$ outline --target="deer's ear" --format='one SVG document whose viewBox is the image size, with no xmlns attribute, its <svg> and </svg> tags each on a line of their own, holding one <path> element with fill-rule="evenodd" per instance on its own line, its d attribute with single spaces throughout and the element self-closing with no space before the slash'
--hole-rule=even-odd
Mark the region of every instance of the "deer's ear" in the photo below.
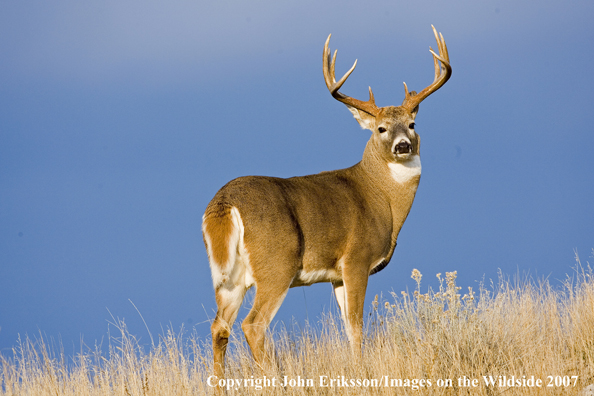
<svg viewBox="0 0 594 396">
<path fill-rule="evenodd" d="M 375 117 L 361 110 L 359 110 L 351 106 L 347 105 L 347 107 L 354 117 L 358 122 L 363 129 L 368 129 L 373 131 L 375 126 Z"/>
</svg>

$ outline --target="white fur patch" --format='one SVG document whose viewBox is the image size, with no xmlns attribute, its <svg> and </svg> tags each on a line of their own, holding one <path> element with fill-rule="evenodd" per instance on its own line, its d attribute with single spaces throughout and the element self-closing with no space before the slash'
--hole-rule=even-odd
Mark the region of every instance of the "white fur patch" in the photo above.
<svg viewBox="0 0 594 396">
<path fill-rule="evenodd" d="M 347 106 L 348 110 L 352 113 L 354 117 L 358 122 L 363 129 L 366 129 L 373 130 L 373 126 L 374 122 L 372 121 L 376 118 L 365 114 L 367 113 L 360 111 L 357 109 L 348 105 Z"/>
<path fill-rule="evenodd" d="M 346 306 L 346 290 L 343 283 L 340 285 L 336 285 L 334 286 L 334 290 L 335 296 L 341 312 L 341 316 L 346 327 L 346 312 L 345 314 Z"/>
<path fill-rule="evenodd" d="M 420 176 L 421 172 L 421 163 L 419 155 L 413 155 L 411 159 L 405 162 L 388 163 L 392 177 L 398 183 L 405 183 L 414 177 Z"/>
<path fill-rule="evenodd" d="M 307 285 L 322 282 L 339 281 L 340 277 L 334 269 L 321 269 L 307 272 L 302 270 L 297 277 L 300 283 Z"/>
</svg>

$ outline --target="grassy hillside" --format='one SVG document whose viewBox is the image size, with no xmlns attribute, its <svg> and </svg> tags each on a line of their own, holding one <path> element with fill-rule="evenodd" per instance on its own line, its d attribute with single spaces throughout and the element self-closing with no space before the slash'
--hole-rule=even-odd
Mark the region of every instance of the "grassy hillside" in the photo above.
<svg viewBox="0 0 594 396">
<path fill-rule="evenodd" d="M 230 387 L 229 394 L 256 395 L 282 394 L 335 395 L 381 394 L 468 395 L 577 395 L 586 386 L 594 383 L 594 280 L 590 267 L 584 270 L 579 261 L 575 273 L 555 289 L 546 281 L 512 282 L 501 276 L 497 284 L 483 286 L 478 290 L 463 290 L 456 285 L 456 272 L 437 275 L 441 285 L 437 291 L 421 292 L 421 274 L 414 269 L 412 276 L 418 285 L 413 294 L 402 293 L 384 300 L 376 298 L 366 322 L 363 361 L 353 360 L 338 316 L 325 314 L 316 326 L 275 331 L 269 338 L 268 351 L 275 354 L 277 367 L 263 371 L 254 365 L 239 328 L 235 329 L 227 359 L 227 377 L 221 384 Z M 124 323 L 118 322 L 119 334 L 110 336 L 110 351 L 106 354 L 91 351 L 68 357 L 58 348 L 49 346 L 43 339 L 24 340 L 14 348 L 12 356 L 1 356 L 0 395 L 192 395 L 211 394 L 218 379 L 211 377 L 211 348 L 195 335 L 167 332 L 150 346 L 141 346 L 127 330 Z"/>
</svg>

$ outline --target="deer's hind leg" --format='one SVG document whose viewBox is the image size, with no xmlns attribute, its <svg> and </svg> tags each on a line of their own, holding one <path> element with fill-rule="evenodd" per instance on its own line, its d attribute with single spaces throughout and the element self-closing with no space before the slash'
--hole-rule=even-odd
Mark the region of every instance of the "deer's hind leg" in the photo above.
<svg viewBox="0 0 594 396">
<path fill-rule="evenodd" d="M 237 316 L 246 292 L 253 283 L 248 257 L 243 246 L 243 238 L 244 230 L 242 221 L 237 208 L 226 205 L 218 205 L 211 209 L 204 218 L 203 225 L 203 234 L 208 253 L 215 291 L 215 295 L 217 306 L 217 314 L 211 326 L 214 367 L 214 374 L 220 378 L 224 378 L 225 374 L 224 364 L 226 351 L 232 326 Z"/>
<path fill-rule="evenodd" d="M 267 356 L 265 352 L 265 335 L 268 327 L 284 300 L 300 266 L 299 250 L 296 242 L 294 247 L 289 241 L 282 245 L 270 245 L 262 249 L 254 249 L 253 255 L 250 251 L 250 261 L 254 270 L 256 290 L 253 306 L 242 324 L 242 328 L 255 360 L 262 368 L 271 365 L 271 356 Z M 256 269 L 261 269 L 257 273 Z"/>
<path fill-rule="evenodd" d="M 242 324 L 242 328 L 253 355 L 255 361 L 262 367 L 269 366 L 271 361 L 270 357 L 266 355 L 264 346 L 266 330 L 280 307 L 289 289 L 290 281 L 280 282 L 280 284 L 271 284 L 257 285 L 256 295 L 252 308 Z"/>
<path fill-rule="evenodd" d="M 216 290 L 217 314 L 211 326 L 214 366 L 214 374 L 219 378 L 224 378 L 224 364 L 226 351 L 231 331 L 232 326 L 237 316 L 247 289 L 242 285 L 224 285 Z"/>
</svg>

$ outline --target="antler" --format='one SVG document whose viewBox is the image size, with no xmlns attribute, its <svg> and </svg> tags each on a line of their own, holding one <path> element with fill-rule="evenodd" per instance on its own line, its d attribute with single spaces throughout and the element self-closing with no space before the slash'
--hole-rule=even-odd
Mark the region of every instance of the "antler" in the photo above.
<svg viewBox="0 0 594 396">
<path fill-rule="evenodd" d="M 432 26 L 439 51 L 439 55 L 436 54 L 430 46 L 430 51 L 433 55 L 435 71 L 435 75 L 434 82 L 417 94 L 413 92 L 409 92 L 406 83 L 404 83 L 405 93 L 405 98 L 401 106 L 411 112 L 427 97 L 444 85 L 446 81 L 450 78 L 452 71 L 449 61 L 449 57 L 445 41 L 444 40 L 442 34 L 437 32 L 433 25 Z M 439 66 L 439 62 L 441 62 L 441 67 Z"/>
<path fill-rule="evenodd" d="M 362 101 L 346 96 L 338 91 L 356 67 L 357 62 L 356 60 L 351 68 L 337 83 L 335 79 L 335 64 L 337 52 L 336 50 L 331 60 L 330 56 L 329 43 L 331 35 L 329 35 L 324 46 L 323 59 L 323 70 L 325 82 L 330 92 L 334 98 L 349 106 L 365 112 L 375 117 L 378 115 L 380 109 L 376 106 L 371 88 L 369 88 L 370 98 L 368 101 Z"/>
</svg>

